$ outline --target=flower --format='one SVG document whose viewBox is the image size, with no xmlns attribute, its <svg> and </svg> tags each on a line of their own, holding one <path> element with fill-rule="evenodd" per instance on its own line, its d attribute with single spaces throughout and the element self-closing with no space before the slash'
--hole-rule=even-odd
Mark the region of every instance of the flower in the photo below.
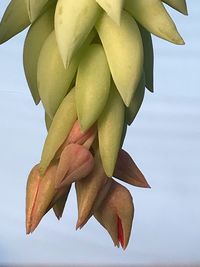
<svg viewBox="0 0 200 267">
<path fill-rule="evenodd" d="M 60 156 L 56 177 L 56 187 L 58 188 L 63 186 L 68 185 L 75 181 L 85 177 L 91 172 L 94 166 L 94 161 L 92 153 L 89 150 L 96 136 L 96 126 L 91 127 L 88 131 L 82 133 L 79 121 L 76 121 L 64 143 L 63 144 L 56 155 L 57 158 L 59 154 Z"/>
<path fill-rule="evenodd" d="M 120 243 L 123 249 L 127 247 L 130 236 L 133 218 L 134 212 L 134 207 L 131 194 L 125 187 L 113 180 L 112 181 L 110 188 L 105 198 L 94 214 L 95 217 L 103 227 L 107 230 L 111 237 L 113 241 L 115 246 L 119 247 Z"/>
<path fill-rule="evenodd" d="M 93 209 L 95 209 L 97 205 L 97 197 L 100 201 L 100 193 L 102 190 L 106 185 L 110 179 L 111 178 L 108 178 L 104 171 L 100 157 L 99 151 L 97 150 L 94 157 L 94 167 L 91 173 L 83 179 L 80 180 L 75 182 L 77 198 L 78 206 L 78 220 L 76 225 L 76 229 L 84 227 L 83 226 L 93 214 Z"/>
<path fill-rule="evenodd" d="M 122 185 L 117 182 L 112 178 L 107 176 L 103 166 L 96 136 L 97 131 L 95 125 L 82 133 L 79 121 L 76 121 L 64 142 L 58 150 L 43 177 L 39 171 L 39 164 L 34 167 L 30 173 L 27 184 L 26 213 L 26 228 L 27 234 L 33 232 L 45 214 L 52 208 L 58 220 L 62 217 L 63 212 L 72 183 L 75 183 L 78 207 L 78 218 L 76 228 L 82 228 L 93 215 L 97 220 L 109 233 L 113 241 L 115 246 L 120 246 L 124 249 L 127 247 L 131 231 L 134 212 L 134 206 L 130 192 Z M 144 176 L 128 153 L 124 150 L 120 148 L 114 170 L 114 177 L 132 185 L 146 188 L 150 187 Z"/>
</svg>

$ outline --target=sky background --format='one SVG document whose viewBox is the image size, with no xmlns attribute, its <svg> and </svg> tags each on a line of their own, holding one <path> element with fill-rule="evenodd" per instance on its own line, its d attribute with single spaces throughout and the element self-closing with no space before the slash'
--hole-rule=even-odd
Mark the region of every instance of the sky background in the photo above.
<svg viewBox="0 0 200 267">
<path fill-rule="evenodd" d="M 110 238 L 106 231 L 92 218 L 81 231 L 75 231 L 75 225 L 77 217 L 76 199 L 74 189 L 71 191 L 62 220 L 58 222 L 53 213 L 48 213 L 42 221 L 33 235 L 25 236 L 25 191 L 27 176 L 31 168 L 39 161 L 46 134 L 42 105 L 36 107 L 33 102 L 26 83 L 22 63 L 23 43 L 26 31 L 19 35 L 0 47 L 0 184 L 0 264 L 11 263 L 26 264 L 30 263 L 73 264 L 102 264 L 177 263 L 191 264 L 200 262 L 200 165 L 200 90 L 199 86 L 200 68 L 200 1 L 190 0 L 188 4 L 189 16 L 187 17 L 168 9 L 175 20 L 178 28 L 186 43 L 186 46 L 177 46 L 154 37 L 155 61 L 155 94 L 146 92 L 145 101 L 133 125 L 129 128 L 124 146 L 131 154 L 153 188 L 149 190 L 129 187 L 133 196 L 135 207 L 135 215 L 133 228 L 129 246 L 125 252 L 114 247 Z M 0 18 L 8 2 L 1 0 L 0 5 Z"/>
</svg>

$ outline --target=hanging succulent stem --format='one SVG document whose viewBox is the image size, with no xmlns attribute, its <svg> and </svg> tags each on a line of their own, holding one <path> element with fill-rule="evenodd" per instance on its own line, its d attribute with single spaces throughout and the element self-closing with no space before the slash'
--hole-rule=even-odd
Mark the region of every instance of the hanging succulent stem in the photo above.
<svg viewBox="0 0 200 267">
<path fill-rule="evenodd" d="M 112 239 L 115 246 L 125 249 L 129 241 L 134 213 L 134 207 L 132 197 L 126 187 L 116 181 L 117 179 L 134 186 L 146 188 L 150 187 L 144 176 L 131 157 L 122 147 L 126 134 L 127 126 L 132 124 L 142 104 L 146 88 L 150 91 L 154 92 L 153 73 L 153 48 L 151 34 L 178 45 L 185 44 L 163 3 L 163 2 L 180 12 L 187 15 L 187 8 L 184 0 L 115 0 L 67 0 L 11 0 L 4 14 L 0 24 L 0 44 L 5 42 L 29 26 L 24 45 L 23 60 L 26 79 L 35 104 L 42 102 L 44 108 L 47 133 L 40 161 L 30 172 L 27 183 L 26 202 L 26 234 L 32 233 L 36 228 L 44 215 L 52 209 L 59 220 L 62 216 L 66 202 L 72 184 L 75 183 L 78 207 L 78 216 L 76 227 L 81 229 L 92 216 L 107 230 Z"/>
</svg>

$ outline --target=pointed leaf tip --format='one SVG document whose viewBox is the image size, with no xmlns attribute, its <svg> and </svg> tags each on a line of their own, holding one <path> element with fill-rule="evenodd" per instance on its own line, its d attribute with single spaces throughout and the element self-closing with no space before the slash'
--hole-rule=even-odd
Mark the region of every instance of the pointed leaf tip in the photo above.
<svg viewBox="0 0 200 267">
<path fill-rule="evenodd" d="M 114 177 L 115 177 L 125 182 L 138 187 L 149 188 L 150 188 L 150 186 L 144 176 L 131 157 L 125 150 L 121 149 L 119 152 L 115 169 L 114 173 Z"/>
<path fill-rule="evenodd" d="M 121 220 L 118 215 L 117 217 L 117 222 L 118 234 L 118 238 L 120 245 L 121 243 L 122 248 L 124 248 L 124 234 Z"/>
</svg>

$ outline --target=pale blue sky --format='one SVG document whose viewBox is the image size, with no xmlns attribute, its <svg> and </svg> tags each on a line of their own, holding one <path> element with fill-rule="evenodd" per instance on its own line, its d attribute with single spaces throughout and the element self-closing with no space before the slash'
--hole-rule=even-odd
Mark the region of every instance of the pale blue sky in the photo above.
<svg viewBox="0 0 200 267">
<path fill-rule="evenodd" d="M 200 92 L 199 84 L 200 68 L 200 21 L 199 16 L 200 2 L 196 0 L 188 0 L 189 17 L 183 16 L 169 9 L 177 24 L 179 30 L 186 42 L 185 46 L 176 46 L 154 37 L 155 59 L 155 94 L 147 93 L 143 106 L 134 124 L 128 131 L 125 146 L 133 157 L 152 186 L 152 190 L 145 190 L 129 187 L 133 195 L 136 210 L 133 230 L 128 249 L 124 252 L 113 247 L 111 239 L 98 223 L 92 219 L 81 231 L 75 231 L 75 223 L 77 217 L 75 191 L 71 192 L 63 218 L 59 223 L 55 218 L 52 212 L 45 217 L 36 231 L 30 236 L 25 235 L 24 217 L 25 201 L 25 188 L 27 176 L 33 165 L 38 162 L 46 133 L 43 118 L 43 109 L 34 105 L 27 87 L 23 72 L 22 59 L 23 43 L 25 32 L 14 38 L 0 47 L 0 120 L 1 124 L 0 139 L 1 158 L 0 163 L 1 177 L 0 212 L 1 216 L 0 229 L 0 263 L 52 263 L 86 263 L 110 264 L 157 263 L 161 262 L 168 263 L 200 263 L 200 210 L 199 206 L 200 200 Z M 8 1 L 1 0 L 0 7 L 0 18 Z"/>
</svg>

